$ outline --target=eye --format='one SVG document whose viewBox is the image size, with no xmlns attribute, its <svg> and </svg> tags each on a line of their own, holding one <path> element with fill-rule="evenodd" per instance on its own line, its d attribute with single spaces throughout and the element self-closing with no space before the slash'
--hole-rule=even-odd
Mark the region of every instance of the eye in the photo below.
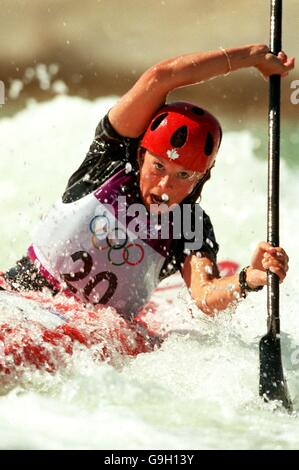
<svg viewBox="0 0 299 470">
<path fill-rule="evenodd" d="M 182 171 L 177 174 L 177 175 L 179 179 L 183 179 L 184 180 L 189 178 L 193 175 L 191 175 L 188 173 L 184 171 Z"/>
<path fill-rule="evenodd" d="M 162 164 L 158 162 L 154 162 L 154 167 L 158 170 L 163 170 L 164 168 Z"/>
</svg>

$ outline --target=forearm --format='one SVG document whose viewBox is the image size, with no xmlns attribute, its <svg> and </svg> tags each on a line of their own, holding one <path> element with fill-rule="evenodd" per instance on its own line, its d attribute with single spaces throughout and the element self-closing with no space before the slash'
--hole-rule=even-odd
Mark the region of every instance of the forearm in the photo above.
<svg viewBox="0 0 299 470">
<path fill-rule="evenodd" d="M 199 293 L 193 292 L 193 297 L 198 307 L 205 313 L 209 315 L 213 315 L 221 311 L 226 309 L 236 303 L 241 297 L 241 292 L 239 284 L 239 279 L 238 274 L 223 278 L 215 278 L 199 288 Z"/>
<path fill-rule="evenodd" d="M 184 278 L 193 298 L 200 309 L 205 313 L 209 315 L 213 315 L 233 305 L 241 298 L 251 291 L 257 291 L 267 284 L 267 271 L 269 270 L 276 274 L 281 282 L 285 279 L 288 268 L 288 263 L 289 259 L 284 249 L 280 247 L 273 247 L 268 243 L 260 241 L 252 257 L 250 265 L 242 270 L 242 277 L 239 273 L 229 277 L 219 278 L 214 270 L 215 264 L 207 258 L 198 258 L 194 255 L 187 258 L 184 267 Z M 242 284 L 242 293 L 240 284 Z"/>
<path fill-rule="evenodd" d="M 223 50 L 219 49 L 214 51 L 196 53 L 179 56 L 165 61 L 156 66 L 165 70 L 164 77 L 166 86 L 171 90 L 179 87 L 201 82 L 226 73 L 230 71 L 240 70 L 239 69 L 258 65 L 260 60 L 264 58 L 269 49 L 266 45 L 258 44 L 255 44 L 232 48 L 225 49 L 228 58 Z"/>
</svg>

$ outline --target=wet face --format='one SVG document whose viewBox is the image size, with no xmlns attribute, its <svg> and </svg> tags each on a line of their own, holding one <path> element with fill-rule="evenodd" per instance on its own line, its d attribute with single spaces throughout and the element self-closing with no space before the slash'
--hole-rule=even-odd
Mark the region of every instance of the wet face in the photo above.
<svg viewBox="0 0 299 470">
<path fill-rule="evenodd" d="M 205 175 L 185 169 L 181 166 L 172 162 L 156 156 L 146 150 L 142 157 L 139 157 L 140 173 L 140 180 L 139 182 L 142 200 L 147 209 L 152 212 L 163 211 L 163 206 L 159 207 L 164 202 L 168 207 L 174 204 L 179 204 L 191 193 L 197 183 Z"/>
</svg>

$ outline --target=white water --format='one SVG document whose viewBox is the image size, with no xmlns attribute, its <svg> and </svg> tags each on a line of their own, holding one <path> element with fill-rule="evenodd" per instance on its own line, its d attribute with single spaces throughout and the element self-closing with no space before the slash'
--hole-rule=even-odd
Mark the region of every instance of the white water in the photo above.
<svg viewBox="0 0 299 470">
<path fill-rule="evenodd" d="M 123 366 L 116 369 L 107 364 L 95 365 L 87 352 L 82 351 L 73 357 L 68 367 L 54 375 L 29 371 L 22 385 L 0 396 L 0 448 L 51 449 L 55 448 L 158 449 L 213 449 L 226 448 L 259 449 L 293 449 L 299 447 L 299 422 L 296 415 L 290 416 L 282 411 L 272 412 L 272 405 L 266 405 L 258 397 L 258 340 L 266 331 L 265 292 L 252 294 L 240 304 L 235 314 L 225 313 L 214 319 L 207 318 L 193 308 L 194 319 L 190 317 L 188 294 L 180 288 L 177 301 L 173 291 L 165 291 L 158 299 L 160 306 L 158 315 L 173 329 L 189 329 L 189 334 L 172 334 L 160 350 L 124 361 Z M 82 161 L 92 140 L 95 127 L 100 117 L 115 102 L 113 97 L 92 102 L 61 96 L 50 102 L 34 105 L 10 119 L 1 119 L 0 124 L 1 158 L 0 163 L 1 228 L 0 269 L 7 269 L 25 252 L 33 225 L 61 194 L 69 177 Z M 246 266 L 257 241 L 265 239 L 266 197 L 266 164 L 255 160 L 253 153 L 255 140 L 247 131 L 238 133 L 225 133 L 223 146 L 211 180 L 206 186 L 202 204 L 211 217 L 221 248 L 218 259 L 231 258 Z M 296 230 L 298 226 L 298 171 L 289 170 L 282 161 L 281 176 L 281 243 L 290 255 L 290 269 L 287 279 L 281 288 L 281 312 L 283 356 L 290 390 L 297 410 L 299 406 L 298 392 L 299 348 L 297 271 L 298 259 Z"/>
</svg>

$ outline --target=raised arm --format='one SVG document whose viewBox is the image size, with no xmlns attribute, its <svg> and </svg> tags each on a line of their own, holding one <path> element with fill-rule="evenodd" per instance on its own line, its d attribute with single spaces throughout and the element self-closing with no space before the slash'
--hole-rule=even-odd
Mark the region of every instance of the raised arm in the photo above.
<svg viewBox="0 0 299 470">
<path fill-rule="evenodd" d="M 294 67 L 294 58 L 288 58 L 283 52 L 277 57 L 269 53 L 268 46 L 261 44 L 254 44 L 235 48 L 221 49 L 214 51 L 194 53 L 175 57 L 161 62 L 147 70 L 138 80 L 135 84 L 118 102 L 109 112 L 109 118 L 112 125 L 119 134 L 129 137 L 138 137 L 143 133 L 156 110 L 164 103 L 169 92 L 177 88 L 205 81 L 211 78 L 233 71 L 252 66 L 258 68 L 265 78 L 274 73 L 284 75 Z"/>
</svg>

